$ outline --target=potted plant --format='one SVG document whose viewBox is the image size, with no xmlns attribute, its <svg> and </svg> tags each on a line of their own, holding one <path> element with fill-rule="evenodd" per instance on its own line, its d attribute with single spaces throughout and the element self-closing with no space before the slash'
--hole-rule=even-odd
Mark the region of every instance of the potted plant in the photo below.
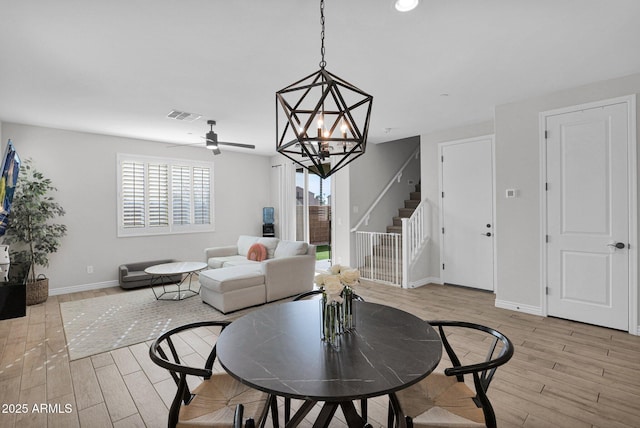
<svg viewBox="0 0 640 428">
<path fill-rule="evenodd" d="M 27 283 L 27 305 L 31 305 L 44 302 L 48 297 L 48 278 L 41 274 L 36 276 L 36 266 L 49 267 L 48 255 L 57 251 L 60 244 L 60 238 L 66 235 L 66 226 L 50 222 L 55 218 L 64 215 L 66 211 L 51 197 L 51 192 L 56 191 L 50 180 L 32 166 L 32 159 L 26 159 L 20 168 L 19 177 L 15 192 L 6 235 L 6 242 L 11 245 L 10 250 L 12 262 L 27 262 L 31 263 Z"/>
</svg>

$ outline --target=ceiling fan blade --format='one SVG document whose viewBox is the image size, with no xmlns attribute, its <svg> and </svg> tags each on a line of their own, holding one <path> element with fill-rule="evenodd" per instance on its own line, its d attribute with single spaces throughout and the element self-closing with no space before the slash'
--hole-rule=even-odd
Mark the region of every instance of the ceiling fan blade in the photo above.
<svg viewBox="0 0 640 428">
<path fill-rule="evenodd" d="M 181 143 L 179 144 L 173 144 L 165 146 L 168 148 L 183 147 L 200 146 L 203 144 L 201 143 L 184 143 L 186 144 Z"/>
<path fill-rule="evenodd" d="M 215 148 L 211 149 L 210 149 L 214 156 L 217 155 L 221 154 L 221 153 L 220 149 L 216 146 Z"/>
<path fill-rule="evenodd" d="M 229 142 L 224 142 L 218 141 L 217 144 L 243 148 L 251 149 L 255 149 L 255 145 L 245 144 Z"/>
</svg>

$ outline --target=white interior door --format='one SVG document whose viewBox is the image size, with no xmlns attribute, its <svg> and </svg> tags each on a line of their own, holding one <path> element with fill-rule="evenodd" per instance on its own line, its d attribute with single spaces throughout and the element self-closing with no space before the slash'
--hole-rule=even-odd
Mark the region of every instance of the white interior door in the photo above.
<svg viewBox="0 0 640 428">
<path fill-rule="evenodd" d="M 487 290 L 494 290 L 494 249 L 493 198 L 493 137 L 485 137 L 478 139 L 442 144 L 440 150 L 442 165 L 441 175 L 442 197 L 442 276 L 445 283 L 467 286 Z"/>
<path fill-rule="evenodd" d="M 549 315 L 625 330 L 629 328 L 629 233 L 628 108 L 626 102 L 555 115 L 546 117 L 547 189 L 547 309 Z"/>
</svg>

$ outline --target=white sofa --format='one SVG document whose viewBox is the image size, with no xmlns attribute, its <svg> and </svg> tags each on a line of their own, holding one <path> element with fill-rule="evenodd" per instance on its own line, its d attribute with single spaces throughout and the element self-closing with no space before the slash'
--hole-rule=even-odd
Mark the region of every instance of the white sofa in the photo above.
<svg viewBox="0 0 640 428">
<path fill-rule="evenodd" d="M 288 241 L 275 238 L 240 235 L 236 245 L 206 248 L 205 255 L 209 269 L 200 273 L 200 295 L 204 302 L 225 313 L 293 296 L 312 289 L 316 258 L 316 247 L 301 241 Z M 248 260 L 247 255 L 252 245 L 257 243 L 264 245 L 267 251 L 267 258 L 262 261 Z"/>
</svg>

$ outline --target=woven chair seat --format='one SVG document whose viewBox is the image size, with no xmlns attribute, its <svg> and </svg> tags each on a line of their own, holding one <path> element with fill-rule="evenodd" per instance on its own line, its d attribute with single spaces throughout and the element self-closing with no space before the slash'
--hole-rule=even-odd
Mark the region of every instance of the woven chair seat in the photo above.
<svg viewBox="0 0 640 428">
<path fill-rule="evenodd" d="M 473 400 L 476 393 L 463 382 L 458 382 L 455 376 L 447 376 L 442 373 L 434 372 L 422 381 L 396 393 L 402 405 L 404 413 L 412 418 L 414 427 L 437 427 L 476 428 L 485 426 L 483 410 L 477 406 Z"/>
<path fill-rule="evenodd" d="M 268 399 L 268 394 L 251 388 L 241 383 L 226 373 L 214 373 L 210 379 L 204 381 L 191 392 L 195 395 L 189 404 L 180 408 L 179 417 L 177 427 L 187 428 L 192 427 L 211 427 L 215 428 L 232 427 L 231 421 L 233 421 L 237 405 L 241 403 L 244 407 L 244 417 L 259 421 Z"/>
</svg>

